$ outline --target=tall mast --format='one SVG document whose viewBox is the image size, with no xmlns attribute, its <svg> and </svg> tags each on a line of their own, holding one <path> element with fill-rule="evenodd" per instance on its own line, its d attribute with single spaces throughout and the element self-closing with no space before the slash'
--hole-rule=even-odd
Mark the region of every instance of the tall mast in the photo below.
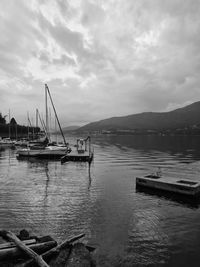
<svg viewBox="0 0 200 267">
<path fill-rule="evenodd" d="M 36 109 L 36 128 L 38 128 L 38 109 Z"/>
<path fill-rule="evenodd" d="M 28 116 L 28 122 L 30 126 L 30 129 L 32 129 L 32 138 L 33 140 L 34 131 L 31 121 L 29 117 L 29 113 Z"/>
<path fill-rule="evenodd" d="M 27 115 L 28 127 L 28 141 L 29 139 L 29 113 L 27 111 Z"/>
<path fill-rule="evenodd" d="M 43 129 L 47 137 L 47 133 L 45 124 L 43 120 L 40 115 L 39 110 L 37 110 L 38 112 L 38 116 Z"/>
<path fill-rule="evenodd" d="M 46 128 L 47 136 L 49 139 L 49 131 L 48 116 L 48 110 L 47 95 L 47 87 L 45 84 L 45 100 L 46 114 Z"/>
<path fill-rule="evenodd" d="M 11 132 L 10 129 L 11 131 L 10 126 L 10 108 L 9 110 L 9 137 L 10 139 Z"/>
<path fill-rule="evenodd" d="M 35 138 L 35 134 L 34 125 L 34 121 L 32 117 L 32 126 L 31 124 L 32 128 L 33 140 Z"/>
<path fill-rule="evenodd" d="M 38 138 L 38 109 L 36 109 L 36 138 Z"/>
<path fill-rule="evenodd" d="M 48 87 L 46 83 L 45 86 L 46 90 L 44 91 L 47 91 L 49 95 L 53 109 L 54 109 L 55 116 L 58 123 L 59 128 L 62 135 L 65 146 L 68 146 L 66 142 L 65 137 L 64 135 L 59 121 L 56 110 L 54 106 L 52 98 Z"/>
</svg>

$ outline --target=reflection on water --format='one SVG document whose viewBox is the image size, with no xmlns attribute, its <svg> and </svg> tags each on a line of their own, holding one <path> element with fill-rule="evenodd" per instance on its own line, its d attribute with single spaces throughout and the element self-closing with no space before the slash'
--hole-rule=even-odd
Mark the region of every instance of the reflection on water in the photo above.
<svg viewBox="0 0 200 267">
<path fill-rule="evenodd" d="M 139 187 L 140 186 L 136 187 L 136 192 L 141 194 L 144 195 L 148 195 L 153 196 L 156 198 L 160 198 L 162 199 L 171 201 L 176 202 L 187 207 L 196 209 L 199 208 L 200 204 L 200 198 L 198 197 L 193 197 L 181 195 L 180 194 L 178 195 L 175 193 L 171 193 L 167 191 L 163 191 L 149 188 Z"/>
<path fill-rule="evenodd" d="M 88 166 L 88 191 L 90 189 L 92 181 L 91 172 L 91 163 L 89 163 Z"/>
<path fill-rule="evenodd" d="M 200 217 L 199 210 L 199 202 L 191 202 L 175 196 L 147 191 L 136 190 L 135 183 L 135 178 L 155 171 L 160 165 L 163 174 L 175 178 L 183 178 L 200 180 L 200 146 L 199 137 L 135 136 L 98 136 L 93 139 L 95 150 L 94 162 L 89 167 L 87 163 L 80 163 L 71 162 L 61 165 L 59 161 L 49 161 L 32 159 L 26 160 L 16 160 L 16 150 L 0 147 L 0 178 L 1 182 L 0 193 L 0 229 L 9 229 L 16 232 L 25 227 L 34 234 L 42 235 L 50 234 L 59 241 L 74 234 L 86 233 L 85 241 L 97 247 L 95 254 L 98 266 L 143 266 L 147 265 L 158 266 L 196 266 L 200 259 L 198 252 L 200 231 L 199 226 Z M 70 137 L 70 143 L 74 137 Z"/>
<path fill-rule="evenodd" d="M 47 179 L 46 180 L 45 191 L 45 195 L 44 200 L 47 199 L 48 195 L 48 186 L 50 179 L 48 165 L 48 163 L 46 163 L 45 167 L 45 171 Z"/>
</svg>

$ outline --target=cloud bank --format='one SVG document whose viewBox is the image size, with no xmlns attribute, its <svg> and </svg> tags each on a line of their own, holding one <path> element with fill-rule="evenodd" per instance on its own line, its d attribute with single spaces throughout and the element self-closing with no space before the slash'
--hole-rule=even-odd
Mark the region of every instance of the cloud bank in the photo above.
<svg viewBox="0 0 200 267">
<path fill-rule="evenodd" d="M 11 113 L 19 123 L 26 123 L 27 110 L 32 115 L 37 107 L 44 113 L 44 84 L 47 83 L 52 94 L 57 111 L 63 125 L 82 125 L 86 123 L 114 116 L 120 116 L 147 111 L 167 111 L 199 100 L 200 70 L 200 0 L 194 0 L 126 0 L 83 0 L 56 0 L 36 0 L 26 1 L 2 0 L 0 4 L 0 63 L 0 85 L 1 113 L 6 114 L 11 108 Z"/>
</svg>

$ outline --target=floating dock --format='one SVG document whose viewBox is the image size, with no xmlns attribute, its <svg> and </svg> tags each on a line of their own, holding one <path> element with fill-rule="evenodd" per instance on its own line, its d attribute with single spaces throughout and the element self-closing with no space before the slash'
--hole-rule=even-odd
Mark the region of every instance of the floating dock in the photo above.
<svg viewBox="0 0 200 267">
<path fill-rule="evenodd" d="M 92 152 L 90 153 L 86 151 L 82 153 L 78 153 L 77 151 L 74 151 L 70 153 L 65 155 L 61 158 L 61 162 L 62 164 L 69 161 L 74 161 L 87 162 L 91 163 L 93 159 L 93 154 Z"/>
<path fill-rule="evenodd" d="M 86 139 L 77 139 L 77 141 L 76 146 L 75 144 L 76 149 L 66 153 L 61 159 L 61 164 L 66 163 L 64 162 L 75 161 L 86 162 L 91 163 L 93 159 L 94 155 L 94 150 L 92 150 L 91 145 L 91 139 L 89 135 Z"/>
<path fill-rule="evenodd" d="M 137 177 L 136 180 L 136 187 L 143 187 L 170 192 L 180 194 L 187 196 L 195 196 L 200 195 L 200 182 L 198 181 L 189 180 L 183 179 L 175 179 L 167 177 L 166 178 L 160 177 L 156 175 L 146 175 L 148 176 L 141 177 Z"/>
</svg>

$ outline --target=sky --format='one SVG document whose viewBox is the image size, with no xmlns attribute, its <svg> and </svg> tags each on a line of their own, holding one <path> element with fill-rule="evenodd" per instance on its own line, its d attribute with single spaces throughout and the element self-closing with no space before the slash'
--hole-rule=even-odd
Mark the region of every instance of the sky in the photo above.
<svg viewBox="0 0 200 267">
<path fill-rule="evenodd" d="M 45 114 L 45 103 L 44 90 L 46 82 L 50 90 L 62 126 L 81 125 L 107 118 L 117 116 L 122 116 L 149 111 L 163 112 L 172 110 L 200 100 L 200 0 L 53 0 L 0 0 L 0 111 L 3 115 L 7 115 L 10 109 L 11 117 L 15 117 L 16 121 L 21 124 L 27 124 L 27 111 L 34 125 L 36 107 L 44 118 Z"/>
</svg>

